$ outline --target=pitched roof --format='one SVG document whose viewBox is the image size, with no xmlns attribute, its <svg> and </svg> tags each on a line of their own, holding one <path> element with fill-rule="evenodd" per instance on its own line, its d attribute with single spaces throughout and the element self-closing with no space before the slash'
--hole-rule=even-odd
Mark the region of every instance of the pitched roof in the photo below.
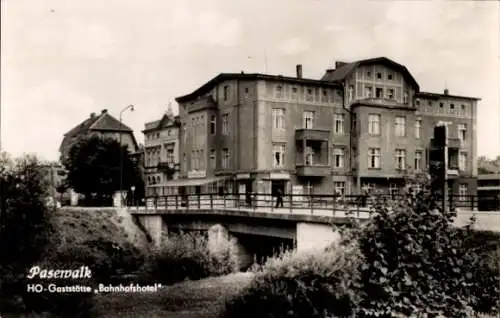
<svg viewBox="0 0 500 318">
<path fill-rule="evenodd" d="M 175 98 L 176 102 L 184 102 L 195 99 L 199 96 L 211 90 L 213 87 L 221 82 L 228 80 L 258 80 L 279 81 L 283 81 L 300 84 L 305 84 L 325 86 L 338 86 L 338 84 L 320 80 L 294 77 L 290 77 L 278 75 L 272 75 L 256 73 L 221 73 L 213 78 L 191 93 L 186 95 Z"/>
<path fill-rule="evenodd" d="M 344 80 L 354 72 L 358 67 L 362 65 L 375 64 L 380 64 L 388 66 L 393 68 L 397 70 L 402 73 L 406 80 L 419 91 L 419 85 L 409 71 L 405 66 L 394 61 L 386 57 L 377 57 L 375 58 L 366 59 L 344 64 L 338 68 L 334 69 L 327 70 L 323 77 L 320 79 L 325 81 L 340 82 Z"/>
<path fill-rule="evenodd" d="M 174 126 L 180 126 L 180 118 L 177 114 L 177 116 L 169 116 L 168 114 L 164 114 L 160 120 L 149 122 L 145 124 L 145 129 L 141 132 L 146 132 L 160 129 L 165 127 Z"/>
<path fill-rule="evenodd" d="M 133 130 L 119 121 L 108 113 L 106 109 L 104 109 L 99 116 L 93 113 L 86 119 L 81 123 L 75 127 L 64 134 L 63 141 L 61 142 L 60 151 L 68 146 L 75 137 L 85 134 L 91 131 L 109 131 L 124 132 L 133 133 Z M 135 138 L 134 139 L 134 143 L 136 143 Z"/>
</svg>

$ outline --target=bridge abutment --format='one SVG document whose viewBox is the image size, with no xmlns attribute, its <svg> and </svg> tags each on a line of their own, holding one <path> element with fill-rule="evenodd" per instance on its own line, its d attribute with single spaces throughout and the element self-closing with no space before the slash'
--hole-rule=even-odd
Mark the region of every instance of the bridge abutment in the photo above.
<svg viewBox="0 0 500 318">
<path fill-rule="evenodd" d="M 326 224 L 314 223 L 298 222 L 296 225 L 296 236 L 297 252 L 319 250 L 323 249 L 331 244 L 340 240 L 340 236 L 339 232 L 332 227 L 332 225 Z"/>
<path fill-rule="evenodd" d="M 138 220 L 151 237 L 153 242 L 153 245 L 158 248 L 161 246 L 162 237 L 164 232 L 166 231 L 166 227 L 163 223 L 163 219 L 161 215 L 145 215 L 143 216 L 138 216 Z"/>
</svg>

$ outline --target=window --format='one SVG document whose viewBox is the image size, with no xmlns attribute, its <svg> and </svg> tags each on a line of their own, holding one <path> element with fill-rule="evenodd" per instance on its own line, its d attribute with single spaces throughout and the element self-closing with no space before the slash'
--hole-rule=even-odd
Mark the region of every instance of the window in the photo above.
<svg viewBox="0 0 500 318">
<path fill-rule="evenodd" d="M 354 88 L 351 84 L 348 89 L 348 99 L 350 102 L 353 98 L 354 94 Z"/>
<path fill-rule="evenodd" d="M 285 145 L 283 144 L 273 144 L 273 167 L 284 167 L 285 153 Z"/>
<path fill-rule="evenodd" d="M 393 197 L 397 196 L 399 194 L 399 190 L 400 190 L 398 185 L 394 183 L 390 183 L 389 186 L 389 195 L 390 193 L 391 197 Z"/>
<path fill-rule="evenodd" d="M 216 133 L 216 116 L 214 115 L 213 114 L 210 118 L 210 134 L 213 135 Z"/>
<path fill-rule="evenodd" d="M 345 182 L 334 182 L 334 193 L 337 195 L 345 195 Z"/>
<path fill-rule="evenodd" d="M 223 91 L 223 95 L 224 101 L 227 101 L 229 98 L 229 86 L 225 85 L 227 86 L 224 86 Z"/>
<path fill-rule="evenodd" d="M 308 129 L 312 129 L 314 124 L 314 112 L 312 111 L 304 111 L 303 114 L 303 128 Z"/>
<path fill-rule="evenodd" d="M 166 154 L 167 163 L 173 165 L 174 163 L 174 149 L 172 148 L 167 148 L 167 156 Z"/>
<path fill-rule="evenodd" d="M 461 104 L 461 108 L 460 113 L 461 115 L 465 115 L 466 111 L 466 106 L 463 104 Z"/>
<path fill-rule="evenodd" d="M 468 192 L 468 185 L 466 184 L 460 184 L 459 187 L 459 200 L 462 201 L 466 201 Z"/>
<path fill-rule="evenodd" d="M 422 170 L 422 158 L 423 154 L 422 151 L 417 151 L 415 152 L 414 165 L 414 170 L 418 171 Z"/>
<path fill-rule="evenodd" d="M 225 135 L 229 135 L 230 128 L 229 125 L 229 113 L 228 115 L 227 113 L 222 115 L 222 134 Z"/>
<path fill-rule="evenodd" d="M 369 71 L 368 70 L 366 74 L 369 79 L 371 76 L 371 72 Z"/>
<path fill-rule="evenodd" d="M 285 128 L 285 110 L 283 109 L 272 109 L 272 110 L 273 130 L 277 130 L 277 131 L 286 129 Z"/>
<path fill-rule="evenodd" d="M 276 92 L 275 97 L 278 98 L 283 98 L 283 87 L 278 85 L 277 87 L 276 85 Z"/>
<path fill-rule="evenodd" d="M 369 168 L 380 168 L 380 148 L 369 148 L 369 162 L 368 164 Z"/>
<path fill-rule="evenodd" d="M 455 106 L 452 102 L 450 105 L 450 111 L 453 112 L 454 110 Z"/>
<path fill-rule="evenodd" d="M 213 170 L 217 169 L 216 168 L 216 150 L 214 149 L 210 149 L 210 153 L 209 157 L 210 163 L 210 168 Z"/>
<path fill-rule="evenodd" d="M 314 152 L 311 146 L 306 146 L 305 153 L 305 161 L 306 159 L 305 165 L 307 165 L 308 166 L 313 164 L 313 160 Z"/>
<path fill-rule="evenodd" d="M 371 98 L 373 93 L 372 90 L 374 89 L 370 86 L 366 86 L 368 87 L 365 87 L 365 97 L 367 98 Z"/>
<path fill-rule="evenodd" d="M 463 143 L 466 140 L 467 136 L 467 129 L 466 124 L 459 124 L 458 127 L 458 134 L 459 138 Z"/>
<path fill-rule="evenodd" d="M 400 149 L 396 149 L 396 169 L 401 170 L 406 170 L 406 150 Z"/>
<path fill-rule="evenodd" d="M 334 151 L 334 167 L 337 168 L 343 168 L 344 166 L 344 149 L 340 148 L 335 148 Z"/>
<path fill-rule="evenodd" d="M 292 99 L 297 99 L 297 87 L 292 87 Z"/>
<path fill-rule="evenodd" d="M 335 114 L 334 117 L 334 125 L 335 125 L 334 129 L 335 133 L 339 135 L 343 135 L 344 133 L 344 114 Z"/>
<path fill-rule="evenodd" d="M 416 139 L 420 139 L 421 137 L 422 124 L 422 120 L 421 119 L 417 119 L 415 122 L 415 137 Z"/>
<path fill-rule="evenodd" d="M 377 79 L 381 79 L 382 77 L 382 73 L 378 72 L 380 73 L 377 73 Z"/>
<path fill-rule="evenodd" d="M 370 114 L 369 117 L 369 134 L 372 135 L 380 135 L 380 126 L 381 116 L 377 114 Z"/>
<path fill-rule="evenodd" d="M 392 80 L 393 79 L 393 75 L 394 74 L 390 73 L 388 75 L 388 80 Z"/>
<path fill-rule="evenodd" d="M 421 100 L 417 99 L 416 98 L 415 103 L 418 107 L 420 105 L 420 101 Z"/>
<path fill-rule="evenodd" d="M 466 170 L 467 162 L 467 153 L 465 152 L 460 152 L 459 155 L 459 169 L 460 171 L 464 171 Z"/>
<path fill-rule="evenodd" d="M 403 97 L 403 102 L 404 104 L 408 104 L 408 91 L 405 91 Z"/>
<path fill-rule="evenodd" d="M 382 98 L 383 96 L 383 88 L 376 88 L 376 98 Z"/>
<path fill-rule="evenodd" d="M 189 170 L 198 170 L 198 151 L 196 150 L 192 150 L 191 155 L 191 169 Z"/>
<path fill-rule="evenodd" d="M 395 118 L 395 135 L 398 137 L 404 137 L 405 135 L 405 126 L 406 118 L 401 116 L 399 116 Z"/>
<path fill-rule="evenodd" d="M 222 168 L 225 169 L 229 168 L 230 166 L 230 153 L 228 148 L 224 148 L 222 152 L 223 152 L 222 164 Z"/>
<path fill-rule="evenodd" d="M 387 98 L 390 99 L 394 99 L 394 90 L 395 89 L 391 88 L 387 90 Z"/>
<path fill-rule="evenodd" d="M 199 151 L 198 149 L 198 169 L 203 171 L 207 168 L 205 168 L 206 164 L 205 165 L 206 161 L 204 151 L 204 149 L 200 149 Z"/>
</svg>

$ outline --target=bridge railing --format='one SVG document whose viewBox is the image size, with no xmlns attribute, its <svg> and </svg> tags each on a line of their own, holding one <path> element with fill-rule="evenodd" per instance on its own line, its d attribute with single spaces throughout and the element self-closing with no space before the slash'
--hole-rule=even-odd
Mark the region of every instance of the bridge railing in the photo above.
<svg viewBox="0 0 500 318">
<path fill-rule="evenodd" d="M 397 200 L 403 197 L 398 195 L 380 195 L 373 197 L 362 195 L 345 195 L 341 196 L 316 194 L 308 195 L 289 194 L 282 197 L 282 202 L 278 202 L 278 198 L 269 194 L 255 193 L 247 194 L 224 194 L 211 193 L 207 194 L 154 196 L 146 198 L 146 209 L 151 210 L 165 209 L 170 210 L 195 210 L 234 209 L 249 211 L 266 212 L 291 213 L 344 216 L 348 213 L 353 213 L 359 217 L 369 216 L 376 199 Z M 494 207 L 496 211 L 500 210 L 500 201 L 498 197 L 458 196 L 449 196 L 449 206 L 460 209 L 474 211 L 486 203 Z"/>
</svg>

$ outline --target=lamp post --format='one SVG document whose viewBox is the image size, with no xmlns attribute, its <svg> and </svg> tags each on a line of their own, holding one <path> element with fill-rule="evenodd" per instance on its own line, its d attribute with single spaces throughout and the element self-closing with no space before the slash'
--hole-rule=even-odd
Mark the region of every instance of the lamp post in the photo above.
<svg viewBox="0 0 500 318">
<path fill-rule="evenodd" d="M 120 188 L 119 186 L 120 194 L 120 207 L 124 206 L 123 205 L 124 198 L 123 193 L 123 157 L 122 136 L 122 131 L 120 131 L 119 134 L 120 154 Z M 130 109 L 131 112 L 135 110 L 133 105 L 128 105 L 128 106 L 121 110 L 120 115 L 119 113 L 120 128 L 121 130 L 122 122 L 122 114 L 126 111 Z"/>
<path fill-rule="evenodd" d="M 136 190 L 135 186 L 131 186 L 131 189 L 130 187 L 132 194 L 132 205 L 136 204 L 135 203 L 135 188 Z"/>
</svg>

